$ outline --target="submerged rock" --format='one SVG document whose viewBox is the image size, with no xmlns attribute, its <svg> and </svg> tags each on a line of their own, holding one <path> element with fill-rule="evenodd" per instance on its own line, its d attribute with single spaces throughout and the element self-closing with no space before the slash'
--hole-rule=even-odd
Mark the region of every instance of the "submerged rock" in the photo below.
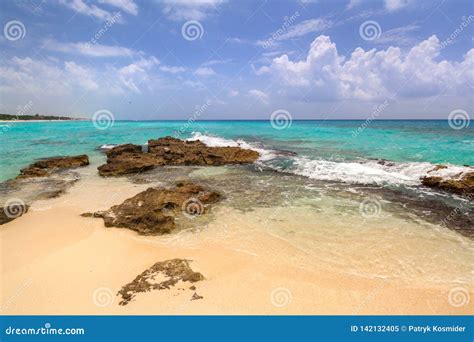
<svg viewBox="0 0 474 342">
<path fill-rule="evenodd" d="M 169 289 L 174 286 L 180 281 L 193 283 L 204 280 L 204 276 L 198 272 L 194 272 L 189 265 L 190 260 L 182 259 L 172 259 L 156 263 L 136 277 L 133 281 L 125 285 L 117 294 L 122 297 L 122 299 L 119 304 L 123 306 L 128 304 L 133 299 L 137 293 L 148 292 L 154 290 L 160 290 Z M 194 294 L 191 300 L 204 298 L 194 293 Z M 162 281 L 156 281 L 158 277 Z"/>
<path fill-rule="evenodd" d="M 474 192 L 474 172 L 468 172 L 464 174 L 459 176 L 458 178 L 444 179 L 442 177 L 434 176 L 426 176 L 421 179 L 422 184 L 429 187 L 443 190 L 449 192 L 457 194 L 463 196 L 471 196 Z"/>
<path fill-rule="evenodd" d="M 41 177 L 45 177 L 50 175 L 52 171 L 56 171 L 65 169 L 69 169 L 89 165 L 89 160 L 87 155 L 76 155 L 78 156 L 55 157 L 43 159 L 35 162 L 31 164 L 27 167 L 21 170 L 20 171 L 20 175 L 16 178 Z"/>
<path fill-rule="evenodd" d="M 181 215 L 189 217 L 198 216 L 207 212 L 207 205 L 218 202 L 221 198 L 220 194 L 213 191 L 205 190 L 202 186 L 189 182 L 176 182 L 176 187 L 171 189 L 161 188 L 150 188 L 126 200 L 121 204 L 112 206 L 109 210 L 92 213 L 85 213 L 81 216 L 103 218 L 106 227 L 120 227 L 132 229 L 143 235 L 160 235 L 170 233 L 175 227 L 175 216 Z"/>
<path fill-rule="evenodd" d="M 98 168 L 100 176 L 118 176 L 133 173 L 137 173 L 152 169 L 159 166 L 168 165 L 208 165 L 217 166 L 231 164 L 240 164 L 251 163 L 259 158 L 259 153 L 255 151 L 238 147 L 209 147 L 199 140 L 193 141 L 185 141 L 170 137 L 166 137 L 155 140 L 148 140 L 148 151 L 144 151 L 140 145 L 127 144 L 118 146 L 107 151 L 107 164 L 102 165 Z"/>
</svg>

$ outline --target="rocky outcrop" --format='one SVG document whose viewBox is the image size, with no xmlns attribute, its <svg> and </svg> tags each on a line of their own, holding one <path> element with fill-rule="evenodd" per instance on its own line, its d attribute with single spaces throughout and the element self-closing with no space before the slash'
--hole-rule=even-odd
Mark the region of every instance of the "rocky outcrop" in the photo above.
<svg viewBox="0 0 474 342">
<path fill-rule="evenodd" d="M 251 163 L 259 158 L 259 153 L 255 151 L 238 147 L 209 147 L 199 140 L 193 141 L 185 141 L 170 137 L 166 137 L 155 140 L 148 140 L 148 151 L 143 151 L 142 147 L 138 145 L 129 144 L 117 146 L 107 151 L 107 164 L 102 165 L 98 168 L 100 176 L 117 176 L 145 171 L 159 166 L 170 165 L 202 165 L 217 166 L 231 164 L 240 164 Z"/>
<path fill-rule="evenodd" d="M 175 187 L 171 189 L 161 188 L 150 188 L 126 200 L 121 204 L 112 206 L 109 210 L 82 214 L 82 216 L 103 218 L 106 227 L 119 227 L 132 229 L 143 235 L 160 235 L 170 233 L 175 227 L 175 216 L 182 216 L 191 217 L 202 215 L 206 213 L 210 204 L 218 202 L 221 198 L 220 194 L 213 191 L 205 190 L 202 186 L 194 184 L 190 182 L 178 182 Z"/>
<path fill-rule="evenodd" d="M 449 192 L 454 193 L 459 195 L 472 197 L 472 194 L 474 194 L 474 172 L 468 172 L 456 178 L 446 179 L 436 176 L 426 176 L 421 179 L 422 184 L 429 187 L 443 190 Z"/>
<path fill-rule="evenodd" d="M 35 162 L 24 169 L 20 170 L 20 175 L 16 177 L 18 178 L 41 177 L 45 177 L 50 175 L 52 171 L 56 171 L 64 169 L 69 169 L 89 165 L 89 160 L 87 155 L 76 155 L 78 156 L 55 157 L 43 159 Z"/>
<path fill-rule="evenodd" d="M 186 282 L 195 283 L 199 281 L 204 280 L 204 276 L 198 272 L 194 272 L 189 265 L 191 260 L 178 259 L 165 260 L 167 261 L 158 262 L 140 274 L 131 282 L 122 287 L 118 294 L 122 299 L 119 304 L 123 306 L 128 304 L 132 300 L 133 300 L 137 293 L 149 292 L 153 290 L 160 290 L 169 289 L 174 286 L 179 282 Z M 203 299 L 195 291 L 190 300 Z M 191 286 L 190 289 L 195 290 L 195 286 Z"/>
</svg>

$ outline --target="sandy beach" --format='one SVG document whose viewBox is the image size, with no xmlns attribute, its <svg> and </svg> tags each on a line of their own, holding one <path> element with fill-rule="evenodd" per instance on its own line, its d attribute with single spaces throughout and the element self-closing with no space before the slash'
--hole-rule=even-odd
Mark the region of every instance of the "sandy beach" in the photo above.
<svg viewBox="0 0 474 342">
<path fill-rule="evenodd" d="M 142 236 L 128 229 L 105 228 L 102 219 L 80 217 L 81 213 L 108 208 L 146 189 L 150 184 L 135 184 L 124 178 L 99 178 L 94 165 L 80 169 L 81 179 L 61 197 L 35 202 L 28 213 L 2 226 L 0 230 L 1 258 L 1 307 L 4 314 L 236 314 L 473 314 L 472 304 L 457 307 L 452 304 L 452 291 L 461 291 L 460 295 L 474 296 L 473 287 L 464 283 L 456 284 L 456 278 L 473 276 L 468 269 L 453 269 L 456 259 L 469 256 L 472 241 L 448 231 L 434 237 L 421 249 L 410 245 L 415 242 L 416 234 L 410 234 L 388 247 L 382 243 L 377 247 L 362 251 L 353 236 L 340 232 L 339 239 L 327 235 L 328 229 L 338 229 L 335 221 L 318 221 L 318 213 L 302 206 L 290 208 L 286 207 L 260 208 L 247 212 L 239 211 L 224 203 L 213 209 L 212 218 L 206 225 L 193 229 L 185 229 L 169 235 L 157 236 Z M 175 258 L 192 260 L 190 268 L 203 274 L 206 279 L 192 284 L 182 282 L 169 289 L 140 293 L 126 306 L 119 305 L 118 290 L 156 262 Z M 397 268 L 395 252 L 405 253 L 403 246 L 420 255 L 404 255 L 407 263 L 419 260 L 419 264 L 396 277 L 375 277 L 366 275 L 379 272 L 382 264 L 390 272 Z M 360 228 L 372 232 L 373 239 L 393 239 L 386 227 L 399 223 L 396 218 L 387 217 L 377 221 L 364 223 Z M 321 230 L 320 243 L 328 248 L 313 249 L 311 253 L 294 240 L 307 229 Z M 192 300 L 191 284 L 202 299 Z M 425 268 L 439 266 L 426 274 Z M 412 277 L 418 267 L 418 277 Z M 438 264 L 439 260 L 445 260 L 445 265 Z M 357 274 L 358 265 L 364 265 Z M 432 253 L 433 257 L 421 258 Z M 347 264 L 338 264 L 344 259 Z"/>
</svg>

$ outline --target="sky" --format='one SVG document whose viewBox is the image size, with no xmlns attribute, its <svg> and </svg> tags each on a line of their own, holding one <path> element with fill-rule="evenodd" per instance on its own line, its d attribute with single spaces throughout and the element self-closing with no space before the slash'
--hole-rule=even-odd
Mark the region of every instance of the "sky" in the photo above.
<svg viewBox="0 0 474 342">
<path fill-rule="evenodd" d="M 0 17 L 3 28 L 0 38 L 0 113 L 62 115 L 87 118 L 102 110 L 110 111 L 116 119 L 145 120 L 174 119 L 179 120 L 250 119 L 267 120 L 276 111 L 286 111 L 295 119 L 446 119 L 454 111 L 463 111 L 472 117 L 474 110 L 474 51 L 473 44 L 474 22 L 474 1 L 465 0 L 332 0 L 290 0 L 284 1 L 254 0 L 206 0 L 184 1 L 154 0 L 5 0 L 0 3 Z"/>
</svg>

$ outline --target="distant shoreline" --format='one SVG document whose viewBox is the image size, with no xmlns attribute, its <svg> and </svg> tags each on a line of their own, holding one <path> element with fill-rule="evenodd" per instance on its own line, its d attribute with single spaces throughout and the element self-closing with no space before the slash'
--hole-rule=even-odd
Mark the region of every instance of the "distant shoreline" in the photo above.
<svg viewBox="0 0 474 342">
<path fill-rule="evenodd" d="M 29 120 L 19 119 L 17 120 L 13 119 L 11 120 L 0 120 L 0 123 L 23 122 L 21 123 L 26 122 L 68 122 L 87 121 L 91 121 L 87 119 L 64 119 L 46 120 L 40 120 L 42 119 L 34 120 Z"/>
</svg>

